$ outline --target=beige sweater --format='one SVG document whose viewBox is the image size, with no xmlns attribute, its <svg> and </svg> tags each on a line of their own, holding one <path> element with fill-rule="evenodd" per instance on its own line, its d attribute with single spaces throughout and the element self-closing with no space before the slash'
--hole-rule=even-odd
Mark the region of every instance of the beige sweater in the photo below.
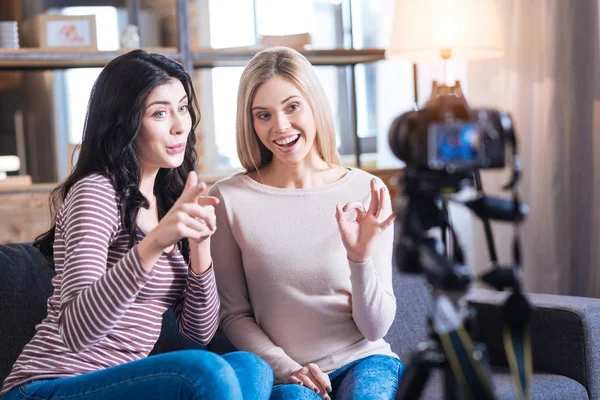
<svg viewBox="0 0 600 400">
<path fill-rule="evenodd" d="M 270 364 L 274 371 L 277 382 L 285 382 L 292 372 L 311 362 L 317 364 L 325 372 L 330 372 L 352 361 L 374 354 L 396 356 L 382 338 L 387 332 L 395 317 L 396 301 L 392 287 L 392 257 L 393 231 L 391 226 L 379 237 L 370 261 L 358 265 L 347 259 L 335 218 L 336 205 L 362 199 L 368 207 L 370 197 L 369 182 L 373 176 L 361 170 L 351 169 L 341 180 L 322 187 L 306 189 L 283 189 L 262 185 L 241 172 L 216 183 L 209 194 L 222 199 L 216 210 L 218 228 L 211 241 L 214 266 L 221 303 L 221 325 L 229 339 L 238 349 L 258 354 Z M 390 211 L 389 195 L 386 200 Z M 384 184 L 378 179 L 378 187 Z"/>
</svg>

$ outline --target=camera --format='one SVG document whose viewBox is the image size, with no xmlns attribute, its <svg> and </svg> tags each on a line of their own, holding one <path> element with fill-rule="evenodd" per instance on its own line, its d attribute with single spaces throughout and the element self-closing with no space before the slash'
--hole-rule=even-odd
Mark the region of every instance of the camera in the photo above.
<svg viewBox="0 0 600 400">
<path fill-rule="evenodd" d="M 471 171 L 474 169 L 505 168 L 505 138 L 512 136 L 513 124 L 510 115 L 501 111 L 490 109 L 471 109 L 459 91 L 454 87 L 454 91 L 433 96 L 421 110 L 406 112 L 395 119 L 391 125 L 389 133 L 389 142 L 392 152 L 409 166 L 424 170 L 438 171 L 452 174 Z"/>
<path fill-rule="evenodd" d="M 530 306 L 522 292 L 519 281 L 520 257 L 520 242 L 517 228 L 528 212 L 527 206 L 521 203 L 517 190 L 520 172 L 515 133 L 510 115 L 500 110 L 470 108 L 463 95 L 458 81 L 453 87 L 434 83 L 431 97 L 422 109 L 403 113 L 392 122 L 389 132 L 389 143 L 393 154 L 406 164 L 400 182 L 401 190 L 394 202 L 394 210 L 398 218 L 397 243 L 394 254 L 394 263 L 401 272 L 423 275 L 430 285 L 432 297 L 432 312 L 427 318 L 429 339 L 422 343 L 410 359 L 396 395 L 397 400 L 418 399 L 433 367 L 443 370 L 445 399 L 466 398 L 495 399 L 485 344 L 477 342 L 476 313 L 464 298 L 473 280 L 477 279 L 499 290 L 511 289 L 512 293 L 504 304 L 505 342 L 510 344 L 506 349 L 509 359 L 520 360 L 510 365 L 513 376 L 530 376 L 531 365 L 526 362 L 531 357 L 529 322 Z M 476 277 L 466 262 L 459 238 L 450 218 L 450 202 L 457 203 L 471 210 L 483 223 L 490 259 L 490 270 Z M 513 262 L 507 266 L 500 265 L 497 258 L 490 220 L 514 223 Z M 500 169 L 506 166 L 508 157 L 513 177 L 502 189 L 511 191 L 512 199 L 488 196 L 484 193 L 480 169 Z M 530 379 L 515 381 L 515 389 L 523 399 L 529 394 Z M 466 187 L 473 187 L 476 193 L 470 198 L 453 195 Z"/>
<path fill-rule="evenodd" d="M 458 291 L 465 290 L 471 283 L 471 275 L 467 274 L 461 250 L 449 216 L 448 202 L 459 203 L 474 212 L 486 225 L 486 239 L 489 248 L 494 246 L 491 231 L 487 226 L 490 220 L 518 223 L 522 222 L 528 212 L 528 207 L 520 202 L 516 192 L 516 186 L 520 177 L 520 166 L 517 154 L 517 144 L 512 119 L 508 113 L 499 110 L 470 108 L 462 93 L 459 82 L 453 86 L 439 85 L 434 81 L 431 97 L 422 109 L 401 114 L 391 124 L 389 132 L 389 142 L 392 152 L 405 163 L 400 195 L 394 200 L 394 209 L 400 223 L 399 237 L 394 256 L 396 266 L 403 272 L 424 274 L 433 286 L 440 289 Z M 488 196 L 484 193 L 480 173 L 481 169 L 500 169 L 506 166 L 507 148 L 511 149 L 512 179 L 502 188 L 513 192 L 513 199 Z M 466 187 L 473 187 L 477 193 L 473 198 L 460 200 L 451 196 Z M 442 238 L 450 238 L 449 243 L 440 243 L 428 234 L 434 228 L 440 228 L 443 234 Z M 496 263 L 495 250 L 490 250 L 491 262 Z"/>
</svg>

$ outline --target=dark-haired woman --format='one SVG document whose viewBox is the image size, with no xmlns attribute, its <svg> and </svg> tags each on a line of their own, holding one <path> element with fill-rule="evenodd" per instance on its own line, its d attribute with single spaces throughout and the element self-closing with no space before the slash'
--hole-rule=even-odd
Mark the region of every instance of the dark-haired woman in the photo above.
<svg viewBox="0 0 600 400">
<path fill-rule="evenodd" d="M 74 171 L 52 194 L 56 211 L 52 228 L 36 240 L 36 245 L 55 265 L 54 291 L 48 302 L 48 314 L 15 363 L 0 392 L 5 400 L 24 399 L 268 399 L 272 383 L 272 372 L 266 363 L 256 356 L 238 351 L 222 357 L 207 351 L 189 350 L 147 357 L 160 334 L 162 315 L 169 306 L 173 306 L 181 333 L 195 342 L 207 344 L 217 328 L 219 305 L 210 251 L 210 238 L 216 227 L 214 206 L 219 200 L 203 195 L 205 188 L 194 171 L 196 159 L 194 130 L 200 117 L 191 79 L 179 64 L 163 56 L 136 50 L 118 57 L 109 63 L 97 79 L 91 94 L 80 156 Z"/>
</svg>

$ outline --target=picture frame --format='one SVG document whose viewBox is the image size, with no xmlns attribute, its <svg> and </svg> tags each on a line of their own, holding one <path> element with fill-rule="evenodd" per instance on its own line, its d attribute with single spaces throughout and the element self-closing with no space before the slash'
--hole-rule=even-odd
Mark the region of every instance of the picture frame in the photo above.
<svg viewBox="0 0 600 400">
<path fill-rule="evenodd" d="M 97 50 L 96 15 L 67 15 L 41 14 L 25 22 L 23 32 L 23 47 L 32 47 L 50 50 L 80 51 L 85 50 Z"/>
</svg>

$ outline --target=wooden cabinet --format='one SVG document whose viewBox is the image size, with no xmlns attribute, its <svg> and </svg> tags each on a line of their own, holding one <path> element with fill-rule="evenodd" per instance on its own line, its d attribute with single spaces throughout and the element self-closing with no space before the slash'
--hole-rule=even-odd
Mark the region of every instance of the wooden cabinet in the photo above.
<svg viewBox="0 0 600 400">
<path fill-rule="evenodd" d="M 50 225 L 49 198 L 53 185 L 41 184 L 43 185 L 33 185 L 29 188 L 20 190 L 0 191 L 0 243 L 25 242 L 31 242 L 35 237 L 49 229 Z"/>
</svg>

